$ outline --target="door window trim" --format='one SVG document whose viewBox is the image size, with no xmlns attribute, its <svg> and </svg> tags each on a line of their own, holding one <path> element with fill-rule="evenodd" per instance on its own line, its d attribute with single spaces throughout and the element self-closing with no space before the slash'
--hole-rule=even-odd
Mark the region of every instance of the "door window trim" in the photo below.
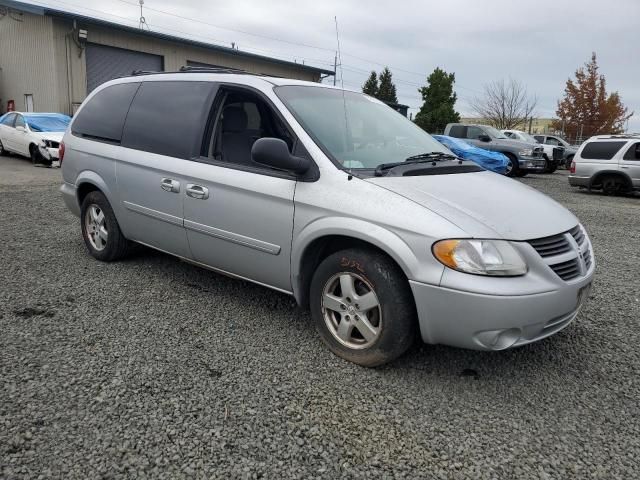
<svg viewBox="0 0 640 480">
<path fill-rule="evenodd" d="M 209 117 L 203 134 L 199 156 L 191 159 L 193 161 L 236 170 L 296 181 L 309 182 L 316 182 L 320 177 L 320 173 L 316 163 L 275 104 L 260 90 L 250 86 L 224 82 L 216 82 L 218 88 L 210 110 Z M 208 152 L 216 127 L 226 95 L 229 91 L 253 94 L 263 101 L 287 131 L 293 140 L 292 154 L 308 158 L 311 162 L 311 169 L 303 176 L 298 176 L 294 173 L 272 169 L 266 167 L 252 166 L 217 160 L 208 156 Z"/>
</svg>

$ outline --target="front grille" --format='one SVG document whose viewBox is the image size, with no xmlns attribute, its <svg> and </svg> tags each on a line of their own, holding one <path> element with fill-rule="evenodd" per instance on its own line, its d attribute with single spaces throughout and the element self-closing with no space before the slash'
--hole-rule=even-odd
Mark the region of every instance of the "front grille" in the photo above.
<svg viewBox="0 0 640 480">
<path fill-rule="evenodd" d="M 534 147 L 533 150 L 533 157 L 542 157 L 543 155 L 544 150 L 543 147 Z"/>
<path fill-rule="evenodd" d="M 553 149 L 553 159 L 556 160 L 560 160 L 563 158 L 564 154 L 564 148 L 562 147 L 556 147 L 554 148 Z"/>
<path fill-rule="evenodd" d="M 580 265 L 578 259 L 574 259 L 553 265 L 550 265 L 550 268 L 561 278 L 566 281 L 576 278 L 580 275 Z"/>
<path fill-rule="evenodd" d="M 549 267 L 556 274 L 563 280 L 568 281 L 584 275 L 591 267 L 593 263 L 593 254 L 584 229 L 578 225 L 566 232 L 538 239 L 530 240 L 528 242 L 535 250 Z"/>
<path fill-rule="evenodd" d="M 566 238 L 564 234 L 560 234 L 530 241 L 528 243 L 536 250 L 541 257 L 546 257 L 553 256 L 571 251 L 571 245 Z"/>
</svg>

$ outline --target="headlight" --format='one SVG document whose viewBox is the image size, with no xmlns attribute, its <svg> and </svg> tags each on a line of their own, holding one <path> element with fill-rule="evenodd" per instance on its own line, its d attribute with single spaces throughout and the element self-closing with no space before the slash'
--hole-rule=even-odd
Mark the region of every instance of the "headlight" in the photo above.
<svg viewBox="0 0 640 480">
<path fill-rule="evenodd" d="M 518 152 L 519 156 L 532 156 L 533 154 L 533 150 L 531 149 L 525 149 L 527 150 L 522 150 Z"/>
<path fill-rule="evenodd" d="M 513 276 L 524 275 L 527 271 L 527 266 L 523 258 L 509 242 L 501 240 L 450 240 L 442 240 L 435 243 L 432 248 L 435 258 L 448 267 L 462 272 L 481 275 L 496 276 Z"/>
</svg>

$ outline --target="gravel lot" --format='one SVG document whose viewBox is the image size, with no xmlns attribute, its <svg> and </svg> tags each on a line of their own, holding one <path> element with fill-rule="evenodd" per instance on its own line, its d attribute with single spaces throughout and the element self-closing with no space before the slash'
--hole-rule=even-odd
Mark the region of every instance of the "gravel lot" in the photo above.
<svg viewBox="0 0 640 480">
<path fill-rule="evenodd" d="M 569 189 L 564 170 L 548 176 L 530 176 L 524 182 L 551 195 L 577 214 L 591 235 L 599 265 L 592 297 L 575 323 L 551 339 L 513 351 L 486 353 L 420 344 L 396 363 L 371 371 L 335 358 L 319 341 L 307 313 L 299 311 L 290 297 L 203 270 L 147 249 L 122 263 L 102 264 L 89 257 L 82 242 L 78 220 L 65 209 L 59 196 L 60 170 L 32 168 L 28 160 L 0 158 L 0 453 L 0 478 L 446 478 L 553 479 L 576 478 L 640 478 L 640 289 L 640 198 L 611 198 Z"/>
</svg>

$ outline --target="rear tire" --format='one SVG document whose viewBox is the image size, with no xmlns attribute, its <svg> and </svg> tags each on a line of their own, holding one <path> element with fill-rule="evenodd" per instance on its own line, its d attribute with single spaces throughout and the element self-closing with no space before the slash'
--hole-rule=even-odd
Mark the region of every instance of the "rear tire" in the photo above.
<svg viewBox="0 0 640 480">
<path fill-rule="evenodd" d="M 612 196 L 613 195 L 618 195 L 622 193 L 626 190 L 626 186 L 624 181 L 620 177 L 616 175 L 606 175 L 601 180 L 602 191 L 604 195 Z"/>
<path fill-rule="evenodd" d="M 94 191 L 85 196 L 81 209 L 81 230 L 85 244 L 90 254 L 95 258 L 101 261 L 108 262 L 115 261 L 125 257 L 130 252 L 130 242 L 123 236 L 111 206 L 102 192 Z"/>
<path fill-rule="evenodd" d="M 365 367 L 373 367 L 392 361 L 404 353 L 415 342 L 417 327 L 415 308 L 410 288 L 402 270 L 386 255 L 372 249 L 348 249 L 331 254 L 320 263 L 313 276 L 310 291 L 311 314 L 320 337 L 333 353 L 342 358 Z"/>
<path fill-rule="evenodd" d="M 505 173 L 506 176 L 510 177 L 521 176 L 517 174 L 520 172 L 519 164 L 517 158 L 513 154 L 509 153 L 503 153 L 508 158 L 509 162 L 507 166 L 507 170 Z"/>
</svg>

